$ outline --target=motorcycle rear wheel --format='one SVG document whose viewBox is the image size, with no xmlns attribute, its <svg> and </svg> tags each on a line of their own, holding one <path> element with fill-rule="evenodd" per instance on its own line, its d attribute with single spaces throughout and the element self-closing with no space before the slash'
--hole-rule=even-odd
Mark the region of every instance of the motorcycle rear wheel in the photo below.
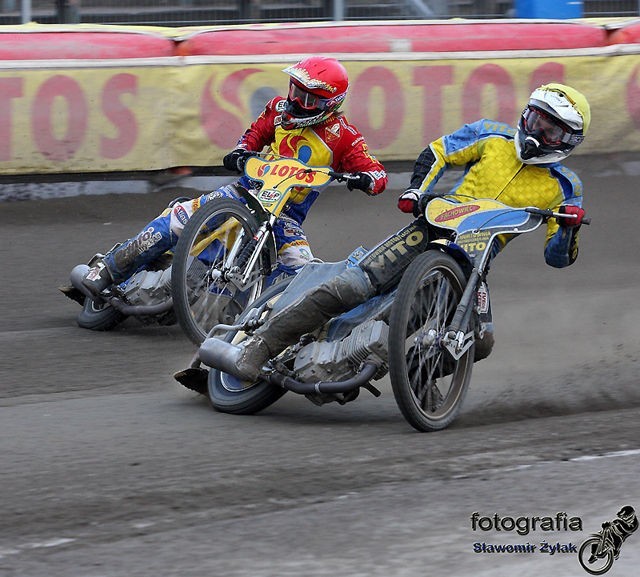
<svg viewBox="0 0 640 577">
<path fill-rule="evenodd" d="M 226 260 L 236 238 L 241 234 L 247 243 L 258 229 L 257 220 L 247 207 L 238 201 L 227 199 L 215 199 L 206 203 L 194 213 L 185 226 L 174 251 L 171 280 L 174 311 L 178 322 L 185 333 L 194 344 L 201 344 L 214 325 L 221 323 L 232 324 L 240 312 L 262 292 L 267 265 L 264 255 L 260 256 L 253 269 L 248 288 L 241 291 L 221 273 L 221 265 Z"/>
<path fill-rule="evenodd" d="M 212 407 L 219 412 L 241 415 L 255 414 L 271 405 L 284 395 L 285 389 L 263 381 L 252 383 L 242 382 L 237 378 L 217 370 L 211 368 L 208 378 L 208 394 Z M 269 288 L 248 307 L 239 318 L 238 323 L 246 316 L 251 308 L 257 308 L 267 303 L 273 304 L 280 296 L 294 277 L 290 277 L 282 280 Z M 236 331 L 227 333 L 225 340 L 236 344 L 247 338 L 247 335 L 241 332 Z"/>
<path fill-rule="evenodd" d="M 406 270 L 399 284 L 390 315 L 389 346 L 389 368 L 391 384 L 396 402 L 405 419 L 418 431 L 427 432 L 444 429 L 454 420 L 460 409 L 470 381 L 474 355 L 473 344 L 457 362 L 441 344 L 441 338 L 451 322 L 467 281 L 461 268 L 452 257 L 441 252 L 431 250 L 417 257 Z"/>
<path fill-rule="evenodd" d="M 97 331 L 109 331 L 122 322 L 127 317 L 108 304 L 104 303 L 99 304 L 88 298 L 85 298 L 83 308 L 76 318 L 77 324 L 82 328 Z"/>
</svg>

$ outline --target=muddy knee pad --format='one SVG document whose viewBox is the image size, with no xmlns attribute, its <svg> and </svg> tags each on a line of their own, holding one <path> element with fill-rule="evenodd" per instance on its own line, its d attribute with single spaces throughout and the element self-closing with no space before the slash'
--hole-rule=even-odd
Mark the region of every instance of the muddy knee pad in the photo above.
<svg viewBox="0 0 640 577">
<path fill-rule="evenodd" d="M 359 265 L 366 273 L 375 289 L 377 294 L 385 293 L 398 284 L 404 272 L 414 259 L 425 251 L 429 242 L 429 233 L 426 219 L 419 218 L 381 243 L 369 252 L 362 260 Z"/>
<path fill-rule="evenodd" d="M 336 277 L 318 288 L 325 287 L 325 292 L 340 303 L 338 312 L 344 312 L 362 303 L 375 294 L 375 289 L 369 277 L 362 268 L 356 266 L 348 268 Z"/>
<path fill-rule="evenodd" d="M 199 206 L 198 199 L 188 199 L 181 202 L 177 202 L 171 205 L 169 215 L 169 227 L 171 234 L 178 238 L 181 234 L 184 227 L 195 211 Z"/>
<path fill-rule="evenodd" d="M 364 302 L 374 294 L 374 289 L 365 272 L 358 267 L 353 267 L 346 270 L 329 281 L 321 284 L 305 294 L 299 299 L 270 318 L 267 323 L 255 332 L 256 336 L 262 339 L 273 356 L 277 355 L 288 346 L 296 342 L 303 334 L 314 331 L 332 318 L 355 307 Z"/>
</svg>

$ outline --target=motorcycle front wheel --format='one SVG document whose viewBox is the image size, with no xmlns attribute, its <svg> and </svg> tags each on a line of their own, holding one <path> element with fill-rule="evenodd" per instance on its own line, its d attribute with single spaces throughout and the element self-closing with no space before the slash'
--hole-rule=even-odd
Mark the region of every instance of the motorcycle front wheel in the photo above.
<svg viewBox="0 0 640 577">
<path fill-rule="evenodd" d="M 210 369 L 208 379 L 208 394 L 212 407 L 219 412 L 234 414 L 254 414 L 266 408 L 278 400 L 286 391 L 285 389 L 263 381 L 252 383 L 241 381 L 237 378 L 217 370 Z M 249 309 L 258 308 L 269 302 L 272 307 L 294 277 L 288 277 L 273 285 L 252 303 Z M 247 338 L 246 333 L 235 331 L 226 333 L 225 341 L 237 344 Z M 241 322 L 243 318 L 250 310 L 246 310 L 239 318 L 237 322 Z"/>
<path fill-rule="evenodd" d="M 185 226 L 174 250 L 171 280 L 174 311 L 178 322 L 189 339 L 196 344 L 200 344 L 214 326 L 220 323 L 232 324 L 239 313 L 262 293 L 267 266 L 264 255 L 260 255 L 251 272 L 247 283 L 241 288 L 233 282 L 232 275 L 243 273 L 244 265 L 239 259 L 244 258 L 242 249 L 250 242 L 258 227 L 257 220 L 248 208 L 241 202 L 229 199 L 215 199 L 206 203 L 194 213 Z"/>
<path fill-rule="evenodd" d="M 598 535 L 593 535 L 583 542 L 579 549 L 578 555 L 579 561 L 584 570 L 593 575 L 601 575 L 609 571 L 614 562 L 614 554 L 612 550 L 608 550 L 601 556 L 593 558 L 593 561 L 589 562 L 592 557 L 592 550 L 596 550 L 600 543 L 601 537 Z"/>
<path fill-rule="evenodd" d="M 460 409 L 470 381 L 474 354 L 473 344 L 457 361 L 442 344 L 442 338 L 449 327 L 461 298 L 466 281 L 463 271 L 452 257 L 441 252 L 432 250 L 422 254 L 414 260 L 405 272 L 399 284 L 390 315 L 389 346 L 389 369 L 391 383 L 395 399 L 405 419 L 418 431 L 426 432 L 444 429 L 454 420 Z"/>
</svg>

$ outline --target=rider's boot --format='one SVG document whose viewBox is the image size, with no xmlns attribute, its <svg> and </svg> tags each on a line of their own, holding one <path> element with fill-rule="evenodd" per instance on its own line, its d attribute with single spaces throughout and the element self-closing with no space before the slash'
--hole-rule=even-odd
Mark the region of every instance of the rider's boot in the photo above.
<svg viewBox="0 0 640 577">
<path fill-rule="evenodd" d="M 114 283 L 113 278 L 109 270 L 106 266 L 102 258 L 97 260 L 94 256 L 92 267 L 85 264 L 76 265 L 70 274 L 70 285 L 59 286 L 59 290 L 67 297 L 83 305 L 86 298 L 89 298 L 95 301 L 100 301 L 102 292 Z"/>
<path fill-rule="evenodd" d="M 265 362 L 281 353 L 287 346 L 295 343 L 303 334 L 314 331 L 332 318 L 364 302 L 374 294 L 374 289 L 366 273 L 358 267 L 348 269 L 329 281 L 317 286 L 291 305 L 280 311 L 272 317 L 249 338 L 237 347 L 234 362 L 237 376 L 255 383 Z"/>
<path fill-rule="evenodd" d="M 82 285 L 93 295 L 98 297 L 102 291 L 114 283 L 118 284 L 125 281 L 137 270 L 142 266 L 154 260 L 171 248 L 173 241 L 173 236 L 170 230 L 170 214 L 166 211 L 147 225 L 140 233 L 124 242 L 115 246 L 91 267 L 82 280 Z"/>
<path fill-rule="evenodd" d="M 113 284 L 114 280 L 103 259 L 100 259 L 89 269 L 82 279 L 82 284 L 94 297 L 98 298 L 100 294 L 104 290 Z"/>
</svg>

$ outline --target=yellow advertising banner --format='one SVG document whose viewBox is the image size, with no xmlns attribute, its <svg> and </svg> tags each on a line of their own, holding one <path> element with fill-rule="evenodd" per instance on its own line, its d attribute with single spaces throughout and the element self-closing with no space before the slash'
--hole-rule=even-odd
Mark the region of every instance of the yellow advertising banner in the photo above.
<svg viewBox="0 0 640 577">
<path fill-rule="evenodd" d="M 17 62 L 0 68 L 0 172 L 6 174 L 132 171 L 158 170 L 175 166 L 217 166 L 272 96 L 286 93 L 289 78 L 281 71 L 294 57 L 279 57 L 277 62 L 254 62 L 247 58 L 173 57 L 108 61 Z M 343 111 L 365 136 L 373 152 L 383 161 L 411 161 L 432 140 L 478 118 L 489 118 L 515 124 L 532 89 L 550 80 L 571 85 L 585 93 L 592 106 L 592 126 L 578 154 L 640 150 L 640 57 L 635 47 L 577 50 L 574 55 L 508 55 L 493 52 L 490 56 L 415 54 L 355 55 L 342 59 L 350 75 L 350 87 Z"/>
<path fill-rule="evenodd" d="M 586 142 L 578 149 L 581 154 L 587 153 L 640 150 L 640 82 L 637 78 L 640 59 L 638 53 L 629 55 L 474 59 L 468 58 L 423 60 L 412 58 L 404 60 L 390 54 L 385 60 L 342 60 L 350 75 L 350 88 L 343 109 L 348 118 L 366 137 L 372 151 L 382 160 L 412 160 L 432 140 L 469 122 L 485 118 L 516 124 L 532 90 L 543 83 L 559 82 L 571 85 L 586 94 L 592 108 L 592 123 Z M 190 65 L 183 76 L 200 94 L 200 126 L 213 150 L 221 154 L 234 146 L 237 139 L 259 112 L 268 98 L 287 89 L 287 77 L 279 71 L 284 67 L 281 63 L 256 65 L 236 64 L 217 64 L 212 67 Z"/>
<path fill-rule="evenodd" d="M 169 142 L 179 136 L 170 132 L 174 123 L 172 103 L 183 96 L 176 87 L 180 70 L 172 61 L 170 66 L 76 67 L 72 68 L 56 67 L 0 70 L 0 172 L 6 174 L 28 173 L 107 172 L 122 170 L 141 170 L 160 169 L 177 163 Z"/>
</svg>

